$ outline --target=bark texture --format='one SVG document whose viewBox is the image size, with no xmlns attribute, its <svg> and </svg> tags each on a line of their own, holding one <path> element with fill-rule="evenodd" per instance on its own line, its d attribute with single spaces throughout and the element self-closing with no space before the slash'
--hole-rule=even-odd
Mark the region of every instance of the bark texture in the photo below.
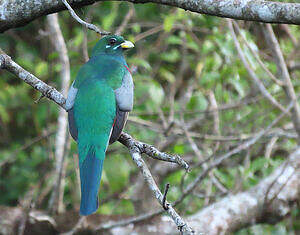
<svg viewBox="0 0 300 235">
<path fill-rule="evenodd" d="M 267 1 L 251 0 L 220 0 L 216 1 L 212 0 L 143 0 L 117 0 L 120 1 L 126 1 L 136 3 L 155 3 L 177 7 L 194 12 L 228 18 L 244 20 L 274 23 L 300 24 L 300 3 L 287 3 Z M 61 11 L 66 9 L 62 1 L 54 0 L 37 0 L 33 1 L 27 0 L 0 0 L 0 32 L 3 32 L 11 28 L 23 26 L 35 19 L 41 16 Z M 104 0 L 70 0 L 71 6 L 74 8 L 92 4 L 98 1 L 106 1 Z"/>
<path fill-rule="evenodd" d="M 289 160 L 288 160 L 275 170 L 271 175 L 260 182 L 259 184 L 248 191 L 239 193 L 235 195 L 229 196 L 224 198 L 220 201 L 211 205 L 188 218 L 187 221 L 197 232 L 200 228 L 206 234 L 220 234 L 232 232 L 252 224 L 261 223 L 275 223 L 287 216 L 291 211 L 290 203 L 295 202 L 299 200 L 300 186 L 299 178 L 300 176 L 300 147 L 290 155 Z"/>
<path fill-rule="evenodd" d="M 299 202 L 300 188 L 300 184 L 299 180 L 300 174 L 300 148 L 298 147 L 289 157 L 287 161 L 277 168 L 271 175 L 267 177 L 254 187 L 247 191 L 225 197 L 218 202 L 214 203 L 191 216 L 184 218 L 189 225 L 195 229 L 196 234 L 226 234 L 256 223 L 275 223 L 282 219 L 290 213 L 294 203 Z M 38 211 L 31 211 L 25 229 L 25 234 L 37 234 L 41 231 L 45 234 L 51 234 L 59 232 L 65 232 L 72 229 L 79 218 L 77 213 L 68 212 L 60 217 L 53 218 L 42 212 Z M 129 224 L 123 227 L 116 227 L 110 228 L 110 232 L 117 235 L 122 234 L 176 234 L 177 229 L 174 223 L 170 223 L 171 218 L 168 216 L 163 216 L 147 223 L 139 224 Z M 0 233 L 7 234 L 14 234 L 24 213 L 21 208 L 0 207 Z M 75 234 L 81 232 L 94 233 L 101 222 L 103 227 L 109 228 L 110 218 L 105 218 L 99 215 L 95 215 L 88 218 L 85 226 L 80 229 L 73 231 Z M 69 223 L 65 218 L 70 218 Z"/>
</svg>

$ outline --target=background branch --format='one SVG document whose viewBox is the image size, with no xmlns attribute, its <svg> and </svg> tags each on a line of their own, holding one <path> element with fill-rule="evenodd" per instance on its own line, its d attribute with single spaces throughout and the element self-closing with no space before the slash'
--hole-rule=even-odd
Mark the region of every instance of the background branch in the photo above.
<svg viewBox="0 0 300 235">
<path fill-rule="evenodd" d="M 294 106 L 292 110 L 292 118 L 293 124 L 298 135 L 298 141 L 300 144 L 300 108 L 296 95 L 287 66 L 281 50 L 277 39 L 274 33 L 272 26 L 268 23 L 265 27 L 264 34 L 270 48 L 271 48 L 276 59 L 275 62 L 279 71 L 283 81 L 284 81 L 285 88 L 284 90 L 289 100 L 294 101 Z"/>
<path fill-rule="evenodd" d="M 66 166 L 65 161 L 66 150 L 71 142 L 68 141 L 69 137 L 67 133 L 67 114 L 64 109 L 60 107 L 59 111 L 57 132 L 55 142 L 55 157 L 56 161 L 55 174 L 55 178 L 53 186 L 53 189 L 49 203 L 49 210 L 53 213 L 61 213 L 64 209 L 63 203 L 63 199 L 65 183 L 65 170 Z M 47 16 L 47 23 L 49 30 L 49 34 L 50 40 L 53 46 L 57 52 L 59 56 L 59 61 L 61 65 L 60 77 L 61 81 L 61 94 L 66 97 L 70 81 L 70 65 L 67 48 L 59 25 L 58 18 L 58 14 L 56 13 Z"/>
<path fill-rule="evenodd" d="M 43 95 L 51 100 L 52 100 L 64 109 L 65 109 L 65 97 L 54 88 L 48 85 L 24 69 L 12 60 L 8 55 L 4 54 L 0 54 L 0 67 L 1 69 L 5 69 L 12 73 L 25 82 L 37 90 Z"/>
<path fill-rule="evenodd" d="M 264 179 L 258 184 L 247 191 L 228 196 L 217 202 L 192 215 L 185 218 L 188 223 L 192 225 L 197 235 L 201 233 L 216 235 L 222 233 L 230 233 L 254 223 L 263 222 L 273 223 L 285 217 L 292 212 L 292 204 L 297 202 L 300 191 L 300 185 L 299 181 L 300 173 L 300 148 L 297 149 L 291 153 L 287 160 L 283 163 L 270 175 Z M 129 234 L 139 230 L 139 235 L 151 231 L 157 231 L 165 235 L 174 234 L 175 225 L 169 223 L 169 217 L 163 216 L 151 224 L 143 223 L 131 225 L 135 222 L 134 220 L 120 221 L 116 223 L 111 222 L 101 225 L 101 227 L 95 227 L 95 219 L 86 221 L 85 230 L 93 232 L 96 228 L 99 231 L 110 229 L 110 233 L 114 235 L 125 234 Z M 30 212 L 28 216 L 34 221 L 29 229 L 32 231 L 39 231 L 36 229 L 45 229 L 41 231 L 48 231 L 57 232 L 57 224 L 54 219 L 43 212 L 34 210 Z M 14 225 L 18 218 L 26 213 L 20 208 L 14 208 L 0 207 L 0 224 L 1 231 L 13 231 Z M 143 218 L 151 218 L 147 213 L 135 219 Z M 264 197 L 268 191 L 267 198 Z"/>
<path fill-rule="evenodd" d="M 218 1 L 202 0 L 188 0 L 184 1 L 176 0 L 128 0 L 129 2 L 138 3 L 154 3 L 172 6 L 199 13 L 235 19 L 274 23 L 300 24 L 300 3 L 288 3 L 267 1 L 251 0 L 222 0 Z M 23 26 L 33 20 L 44 15 L 61 11 L 66 9 L 65 5 L 60 1 L 46 1 L 48 0 L 29 1 L 24 4 L 20 5 L 18 0 L 5 0 L 0 2 L 1 15 L 0 32 L 3 32 L 11 28 Z M 70 2 L 71 6 L 76 8 L 92 4 L 96 1 L 94 0 L 74 0 Z M 22 13 L 26 11 L 26 15 Z"/>
<path fill-rule="evenodd" d="M 268 91 L 265 87 L 262 81 L 258 78 L 256 74 L 251 67 L 246 58 L 234 31 L 232 23 L 232 20 L 228 19 L 227 18 L 228 26 L 229 28 L 236 48 L 239 56 L 248 72 L 250 76 L 250 77 L 255 85 L 259 89 L 263 96 L 264 96 L 269 100 L 271 104 L 278 108 L 282 111 L 284 111 L 284 107 L 279 103 L 277 101 Z"/>
<path fill-rule="evenodd" d="M 111 33 L 105 31 L 101 31 L 98 27 L 93 24 L 88 23 L 79 18 L 78 16 L 72 8 L 68 3 L 67 0 L 62 0 L 62 1 L 69 11 L 72 17 L 78 22 L 87 28 L 94 31 L 99 34 L 102 35 L 107 35 Z"/>
</svg>

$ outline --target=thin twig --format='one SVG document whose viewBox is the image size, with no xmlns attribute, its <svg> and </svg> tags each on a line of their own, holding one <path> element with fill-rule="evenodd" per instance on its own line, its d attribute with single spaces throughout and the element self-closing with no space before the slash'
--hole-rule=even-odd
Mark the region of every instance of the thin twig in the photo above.
<svg viewBox="0 0 300 235">
<path fill-rule="evenodd" d="M 148 220 L 165 212 L 165 210 L 163 209 L 159 209 L 155 211 L 143 214 L 132 218 L 121 220 L 117 222 L 112 222 L 104 223 L 99 226 L 94 230 L 97 232 L 103 231 L 105 230 L 109 230 L 116 227 L 120 227 L 125 226 L 129 224 L 132 224 L 147 220 Z"/>
<path fill-rule="evenodd" d="M 128 148 L 133 147 L 133 146 L 138 148 L 141 153 L 145 153 L 148 156 L 154 159 L 159 160 L 175 163 L 177 164 L 186 170 L 189 170 L 189 166 L 180 156 L 176 155 L 175 156 L 168 154 L 164 152 L 161 152 L 153 146 L 150 145 L 136 140 L 132 138 L 129 134 L 122 132 L 122 133 L 118 141 L 124 145 Z"/>
<path fill-rule="evenodd" d="M 172 205 L 174 207 L 182 202 L 185 197 L 189 195 L 211 170 L 233 155 L 238 153 L 250 147 L 266 134 L 273 126 L 281 120 L 292 107 L 293 103 L 290 103 L 285 112 L 276 118 L 266 129 L 259 132 L 256 136 L 240 145 L 234 149 L 227 153 L 216 158 L 216 160 L 204 170 L 201 174 L 197 176 L 195 180 L 186 187 L 183 193 Z M 144 214 L 128 219 L 116 222 L 112 222 L 103 224 L 98 227 L 96 231 L 101 231 L 111 229 L 117 227 L 125 226 L 129 224 L 136 223 L 147 220 L 159 215 L 165 211 L 164 209 L 158 209 L 158 210 Z M 212 156 L 205 159 L 202 164 L 212 158 Z"/>
<path fill-rule="evenodd" d="M 145 180 L 147 183 L 149 188 L 153 193 L 158 202 L 163 206 L 163 196 L 161 192 L 155 182 L 147 166 L 144 161 L 141 157 L 139 149 L 135 146 L 132 146 L 129 148 L 131 156 L 133 160 L 141 171 Z M 193 230 L 187 225 L 187 224 L 179 215 L 174 209 L 172 205 L 170 204 L 168 208 L 167 212 L 170 216 L 179 229 L 179 230 L 185 234 L 194 234 Z"/>
<path fill-rule="evenodd" d="M 42 98 L 46 97 L 42 94 L 41 94 L 38 99 L 33 102 L 36 103 L 36 104 L 40 102 Z"/>
<path fill-rule="evenodd" d="M 269 76 L 277 85 L 281 86 L 285 85 L 284 84 L 281 80 L 277 79 L 265 65 L 261 60 L 258 54 L 249 44 L 247 40 L 243 34 L 242 34 L 239 26 L 236 21 L 233 21 L 234 26 L 246 45 L 252 53 L 258 62 L 265 71 Z"/>
<path fill-rule="evenodd" d="M 232 20 L 228 19 L 227 20 L 228 26 L 230 31 L 236 48 L 239 56 L 243 63 L 250 76 L 250 77 L 255 85 L 256 85 L 264 97 L 268 99 L 272 105 L 273 105 L 279 109 L 283 112 L 284 111 L 284 107 L 279 103 L 277 101 L 268 91 L 252 69 L 247 60 L 242 50 L 239 42 L 236 36 L 234 29 L 233 30 Z"/>
<path fill-rule="evenodd" d="M 198 147 L 196 143 L 191 136 L 190 132 L 189 132 L 185 122 L 182 116 L 180 123 L 183 131 L 193 151 L 197 157 L 200 161 L 204 159 L 203 155 Z"/>
<path fill-rule="evenodd" d="M 203 134 L 196 132 L 192 131 L 188 131 L 188 133 L 189 137 L 197 139 L 213 141 L 220 142 L 237 141 L 246 140 L 251 138 L 257 134 L 258 133 L 240 133 L 236 135 L 231 135 L 225 136 L 221 135 Z M 164 134 L 165 136 L 166 132 L 165 128 L 161 125 L 157 123 L 150 121 L 142 119 L 136 116 L 129 116 L 128 121 L 141 126 L 146 127 L 158 133 Z M 287 132 L 277 128 L 267 133 L 266 137 L 270 138 L 277 137 L 281 137 L 297 139 L 298 137 L 296 132 Z M 168 135 L 173 134 L 182 136 L 186 136 L 186 134 L 184 130 L 183 131 L 182 121 L 176 121 L 177 126 L 179 126 L 182 128 L 171 128 L 173 129 L 168 131 Z M 186 129 L 191 129 L 191 127 L 189 123 L 185 123 L 186 127 Z"/>
<path fill-rule="evenodd" d="M 115 32 L 116 36 L 117 35 L 123 34 L 122 33 L 126 27 L 131 18 L 134 16 L 135 12 L 135 11 L 134 7 L 132 3 L 129 3 L 129 6 L 130 8 L 123 21 L 122 22 L 122 23 L 117 29 Z"/>
<path fill-rule="evenodd" d="M 263 136 L 276 124 L 286 115 L 293 106 L 293 102 L 291 102 L 288 106 L 283 113 L 282 113 L 268 126 L 263 130 L 260 131 L 256 136 L 240 145 L 232 150 L 221 156 L 215 158 L 216 160 L 207 167 L 202 173 L 198 175 L 194 181 L 187 186 L 184 192 L 179 199 L 175 201 L 174 205 L 176 205 L 182 201 L 189 193 L 193 191 L 210 171 L 212 169 L 216 167 L 222 163 L 223 161 L 227 159 L 233 155 L 238 153 L 248 148 L 258 141 Z"/>
<path fill-rule="evenodd" d="M 287 165 L 288 167 L 289 160 L 287 160 L 284 164 L 281 171 L 279 173 L 270 184 L 266 191 L 264 199 L 263 208 L 266 207 L 269 202 L 268 203 L 269 199 L 268 201 L 269 194 L 272 188 L 277 181 L 279 177 L 283 174 L 286 169 Z"/>
<path fill-rule="evenodd" d="M 51 131 L 47 130 L 40 136 L 38 136 L 34 138 L 27 143 L 26 143 L 2 161 L 0 163 L 0 168 L 4 166 L 6 164 L 14 162 L 17 158 L 17 154 L 22 151 L 30 147 L 40 141 L 51 136 L 51 135 L 55 134 L 55 131 Z"/>
<path fill-rule="evenodd" d="M 149 36 L 157 33 L 163 30 L 164 29 L 163 25 L 159 25 L 157 26 L 156 26 L 150 29 L 135 36 L 135 42 L 139 41 Z"/>
<path fill-rule="evenodd" d="M 275 137 L 272 137 L 268 144 L 267 144 L 265 152 L 265 157 L 266 159 L 270 159 L 271 158 L 271 154 L 274 146 L 277 140 L 278 140 L 278 136 L 273 136 Z"/>
<path fill-rule="evenodd" d="M 241 108 L 245 107 L 245 105 L 256 103 L 263 98 L 261 95 L 259 95 L 257 96 L 252 98 L 246 99 L 241 99 L 240 101 L 229 104 L 223 104 L 219 105 L 218 109 L 197 110 L 191 111 L 185 111 L 184 114 L 206 114 L 211 113 L 217 111 L 225 111 L 230 109 L 234 109 Z M 159 115 L 158 112 L 133 112 L 132 115 L 147 116 L 154 116 Z M 180 111 L 175 111 L 175 114 L 179 114 L 181 113 L 181 109 Z M 167 112 L 163 112 L 164 115 L 168 114 Z"/>
<path fill-rule="evenodd" d="M 288 70 L 284 57 L 280 48 L 280 46 L 272 28 L 273 27 L 269 24 L 266 25 L 266 30 L 264 30 L 264 34 L 269 43 L 268 44 L 273 51 L 275 56 L 276 56 L 276 63 L 286 87 L 285 92 L 290 101 L 293 101 L 294 105 L 293 109 L 292 110 L 292 119 L 294 126 L 295 129 L 298 135 L 298 141 L 300 144 L 300 108 L 292 82 Z"/>
<path fill-rule="evenodd" d="M 167 198 L 167 195 L 170 185 L 168 182 L 165 187 L 164 193 L 163 196 L 163 201 L 162 199 L 163 208 L 166 210 L 170 209 L 169 208 L 169 203 L 166 202 Z"/>
<path fill-rule="evenodd" d="M 79 18 L 78 16 L 72 8 L 68 3 L 67 0 L 62 0 L 62 1 L 69 11 L 72 17 L 78 22 L 87 28 L 94 31 L 102 36 L 105 35 L 109 35 L 110 33 L 111 32 L 102 31 L 96 26 L 94 24 L 88 23 Z"/>
</svg>

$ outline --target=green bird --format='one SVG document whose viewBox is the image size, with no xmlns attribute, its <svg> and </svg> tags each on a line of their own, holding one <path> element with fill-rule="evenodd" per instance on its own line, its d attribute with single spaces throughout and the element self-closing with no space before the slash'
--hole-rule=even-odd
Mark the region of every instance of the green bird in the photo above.
<svg viewBox="0 0 300 235">
<path fill-rule="evenodd" d="M 127 120 L 128 112 L 132 110 L 133 106 L 133 81 L 130 71 L 123 55 L 124 50 L 134 47 L 133 42 L 125 41 L 123 37 L 115 35 L 102 37 L 92 50 L 91 57 L 88 62 L 81 67 L 75 80 L 69 90 L 66 102 L 66 108 L 68 112 L 69 130 L 71 135 L 78 145 L 79 163 L 81 187 L 81 196 L 80 215 L 88 215 L 94 213 L 98 208 L 98 191 L 100 186 L 103 164 L 108 145 L 114 142 L 118 139 Z"/>
</svg>

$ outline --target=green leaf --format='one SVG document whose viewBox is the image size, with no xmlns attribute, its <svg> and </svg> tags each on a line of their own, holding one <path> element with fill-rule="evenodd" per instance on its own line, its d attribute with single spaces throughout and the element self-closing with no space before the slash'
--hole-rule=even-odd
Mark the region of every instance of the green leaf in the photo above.
<svg viewBox="0 0 300 235">
<path fill-rule="evenodd" d="M 241 83 L 240 78 L 238 72 L 235 77 L 232 79 L 230 79 L 230 82 L 234 87 L 241 97 L 244 97 L 245 95 L 245 91 Z"/>
<path fill-rule="evenodd" d="M 147 70 L 151 70 L 151 65 L 148 63 L 149 62 L 141 58 L 133 57 L 135 58 L 133 58 L 129 60 L 129 64 L 131 64 L 141 67 L 145 68 Z"/>
<path fill-rule="evenodd" d="M 170 32 L 176 19 L 176 17 L 172 14 L 170 15 L 168 15 L 164 20 L 164 29 L 166 32 Z"/>
<path fill-rule="evenodd" d="M 175 81 L 175 77 L 173 73 L 172 73 L 168 70 L 163 67 L 162 66 L 159 70 L 159 74 L 166 80 L 171 83 L 173 83 Z"/>
<path fill-rule="evenodd" d="M 35 72 L 36 76 L 43 76 L 47 75 L 48 71 L 48 64 L 46 62 L 42 61 L 43 62 L 39 62 L 35 68 Z"/>
<path fill-rule="evenodd" d="M 176 144 L 173 149 L 174 153 L 181 155 L 185 153 L 184 152 L 185 146 L 182 144 Z"/>
<path fill-rule="evenodd" d="M 164 97 L 164 92 L 160 84 L 155 82 L 149 85 L 149 93 L 151 98 L 155 103 L 157 106 L 161 105 L 162 102 Z"/>
<path fill-rule="evenodd" d="M 162 60 L 172 63 L 173 63 L 179 60 L 180 59 L 180 55 L 178 51 L 178 50 L 173 49 L 173 50 L 166 52 L 162 53 L 161 56 Z"/>
<path fill-rule="evenodd" d="M 167 40 L 168 44 L 179 45 L 183 44 L 182 43 L 182 39 L 180 37 L 173 35 L 171 35 L 171 36 L 167 38 Z"/>
<path fill-rule="evenodd" d="M 9 121 L 9 116 L 4 106 L 0 104 L 0 117 L 3 122 L 6 123 Z"/>
<path fill-rule="evenodd" d="M 106 15 L 102 20 L 102 28 L 105 30 L 109 30 L 110 28 L 113 24 L 118 15 L 118 11 L 119 5 L 118 3 L 112 3 L 111 8 L 110 14 Z"/>
<path fill-rule="evenodd" d="M 82 44 L 84 35 L 82 30 L 78 31 L 80 32 L 77 32 L 76 36 L 73 41 L 74 46 L 77 47 L 78 47 Z"/>
</svg>

